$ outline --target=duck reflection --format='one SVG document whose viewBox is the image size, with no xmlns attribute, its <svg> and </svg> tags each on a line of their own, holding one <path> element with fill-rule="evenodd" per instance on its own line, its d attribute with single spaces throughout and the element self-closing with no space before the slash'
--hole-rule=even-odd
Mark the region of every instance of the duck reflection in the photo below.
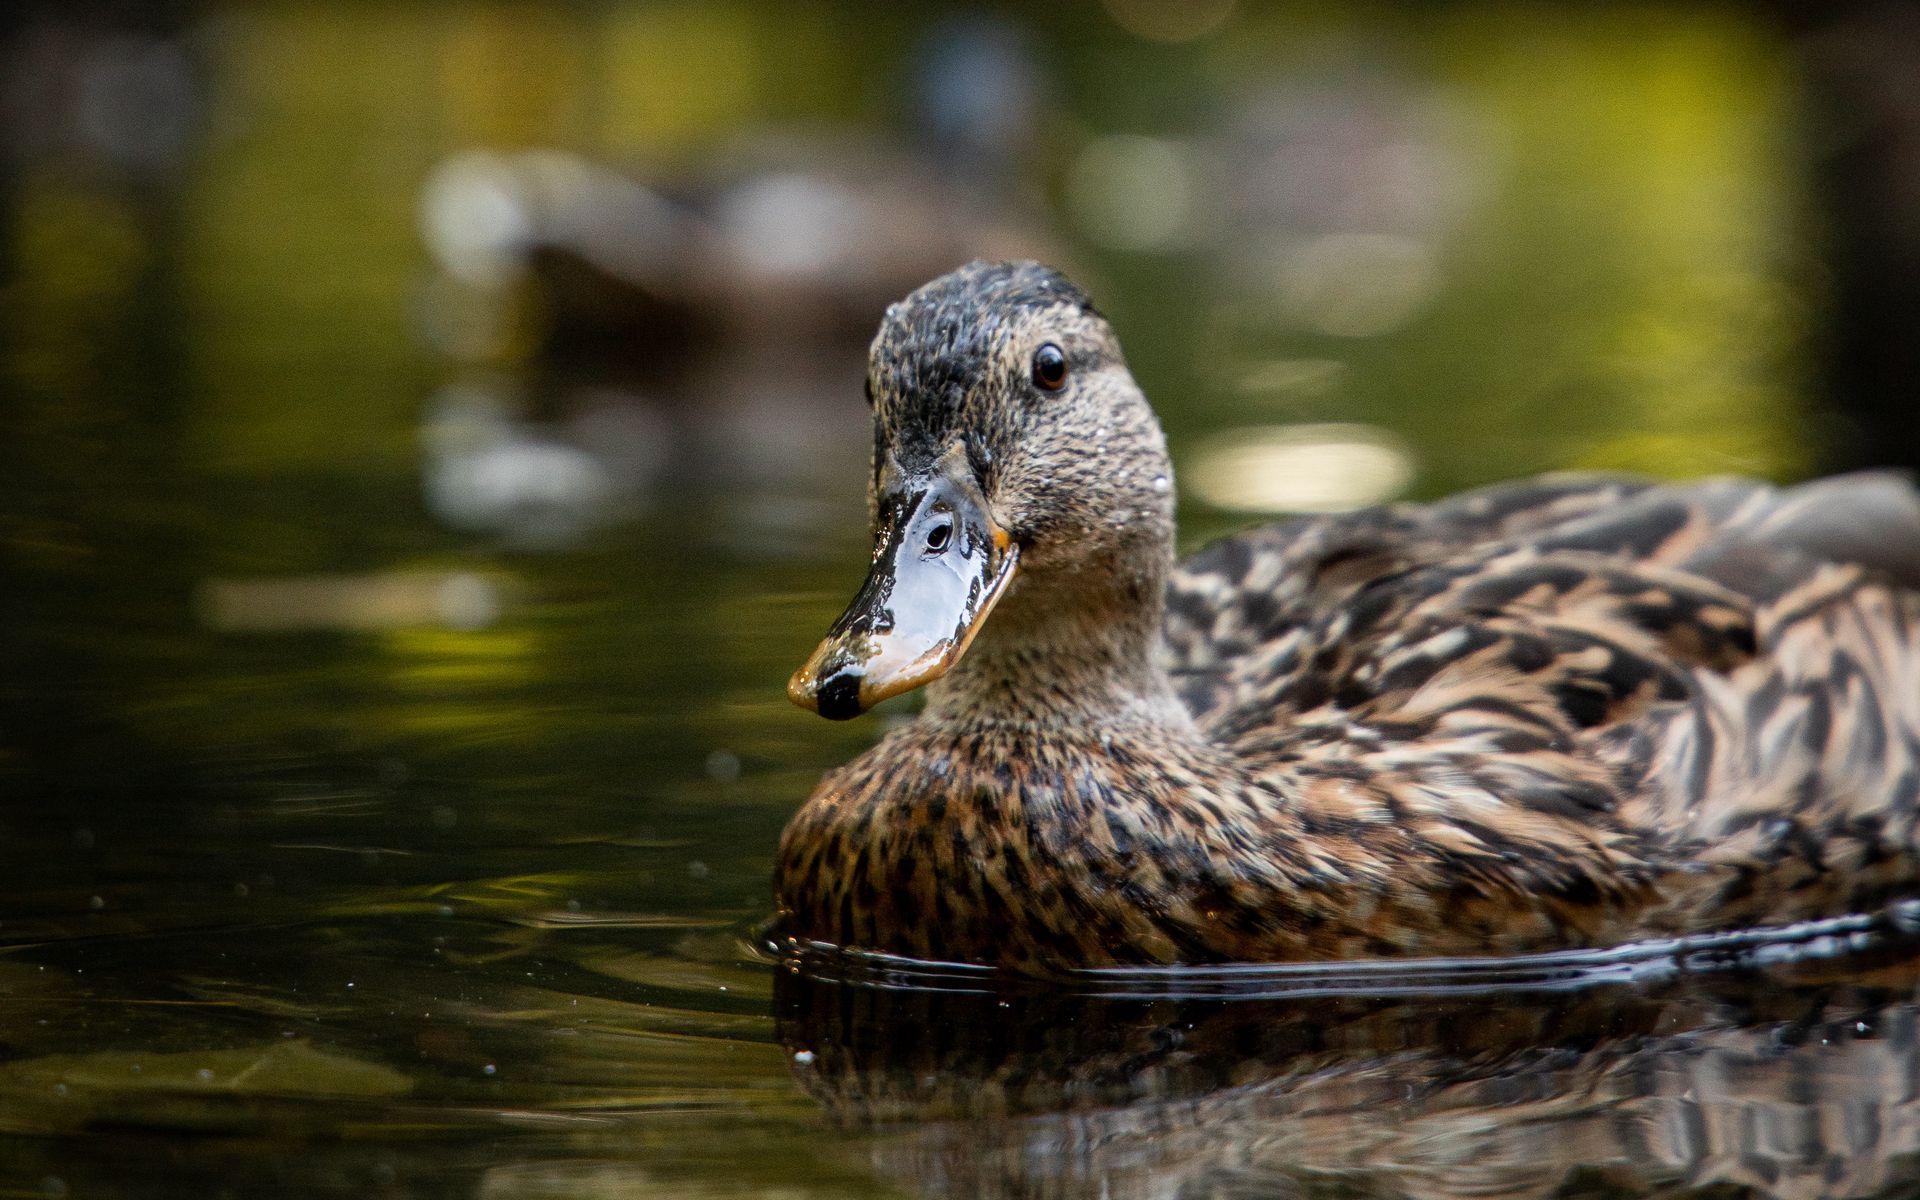
<svg viewBox="0 0 1920 1200">
<path fill-rule="evenodd" d="M 1436 986 L 1395 995 L 1306 987 L 1253 1000 L 1174 989 L 1161 996 L 1064 986 L 1002 988 L 985 976 L 926 983 L 883 971 L 823 973 L 817 965 L 790 959 L 775 992 L 780 1031 L 799 1079 L 837 1125 L 868 1130 L 875 1167 L 922 1196 L 1198 1198 L 1308 1195 L 1443 1197 L 1671 1196 L 1888 1197 L 1920 1193 L 1920 968 L 1911 942 L 1847 958 L 1843 974 L 1832 961 L 1576 987 L 1541 979 L 1522 986 Z"/>
</svg>

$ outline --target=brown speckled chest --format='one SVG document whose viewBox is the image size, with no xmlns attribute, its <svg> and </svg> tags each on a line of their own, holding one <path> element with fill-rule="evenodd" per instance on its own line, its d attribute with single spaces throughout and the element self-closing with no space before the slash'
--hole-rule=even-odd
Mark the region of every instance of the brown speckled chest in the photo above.
<svg viewBox="0 0 1920 1200">
<path fill-rule="evenodd" d="M 1651 873 L 1648 865 L 1597 845 L 1590 824 L 1549 820 L 1559 837 L 1516 843 L 1499 863 L 1456 839 L 1428 837 L 1430 823 L 1400 809 L 1382 784 L 1335 772 L 1306 780 L 1311 796 L 1290 794 L 1299 781 L 1259 777 L 1230 756 L 1148 733 L 1087 739 L 1030 736 L 1018 729 L 988 728 L 960 733 L 909 727 L 826 779 L 783 837 L 777 873 L 782 932 L 814 940 L 924 958 L 992 963 L 1015 968 L 1458 953 L 1606 940 Z"/>
</svg>

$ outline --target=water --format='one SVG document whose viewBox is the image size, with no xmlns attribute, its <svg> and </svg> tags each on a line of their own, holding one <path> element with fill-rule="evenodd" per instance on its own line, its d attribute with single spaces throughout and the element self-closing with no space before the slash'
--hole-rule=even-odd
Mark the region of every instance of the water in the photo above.
<svg viewBox="0 0 1920 1200">
<path fill-rule="evenodd" d="M 1098 975 L 1043 988 L 938 966 L 771 953 L 760 941 L 778 832 L 822 771 L 856 754 L 902 707 L 844 726 L 793 709 L 783 684 L 857 587 L 863 564 L 861 351 L 882 306 L 909 286 L 1004 236 L 1082 266 L 1170 427 L 1187 543 L 1246 519 L 1209 506 L 1349 503 L 1368 490 L 1420 494 L 1566 465 L 1793 474 L 1809 465 L 1797 346 L 1814 311 L 1780 141 L 1782 45 L 1741 13 L 1650 6 L 1547 16 L 1463 3 L 1414 19 L 1329 7 L 1240 14 L 1211 40 L 1163 51 L 1074 9 L 987 34 L 875 12 L 448 5 L 177 6 L 124 28 L 43 11 L 0 24 L 0 71 L 23 80 L 0 197 L 0 1196 L 708 1197 L 1905 1196 L 1920 1190 L 1920 979 L 1902 938 L 1849 925 L 1797 932 L 1791 952 L 1725 945 L 1510 963 Z M 1052 70 L 1032 145 L 928 171 L 930 138 L 876 82 L 962 59 L 977 70 Z M 650 294 L 608 271 L 661 248 L 593 240 L 658 208 L 632 182 L 649 171 L 732 239 Z M 888 219 L 857 227 L 855 285 L 768 283 L 799 251 L 838 244 L 834 219 L 760 237 L 842 185 Z M 798 124 L 846 130 L 799 164 L 862 162 L 879 184 L 783 176 L 732 141 Z M 561 197 L 535 216 L 580 235 L 522 263 L 486 242 L 529 196 Z M 1211 180 L 1171 222 L 1168 195 L 1126 192 L 1141 164 Z"/>
<path fill-rule="evenodd" d="M 932 997 L 924 991 L 793 986 L 782 1030 L 816 1056 L 799 1072 L 846 1137 L 863 1136 L 878 1115 L 886 1132 L 863 1147 L 877 1169 L 913 1194 L 1170 1196 L 1341 1195 L 1909 1195 L 1917 1184 L 1910 970 L 1895 970 L 1874 985 L 1838 984 L 1830 977 L 1693 977 L 1653 988 L 1605 984 L 1525 999 L 1492 989 L 1469 996 L 1326 995 L 1300 1001 L 1104 999 L 1060 995 Z"/>
</svg>

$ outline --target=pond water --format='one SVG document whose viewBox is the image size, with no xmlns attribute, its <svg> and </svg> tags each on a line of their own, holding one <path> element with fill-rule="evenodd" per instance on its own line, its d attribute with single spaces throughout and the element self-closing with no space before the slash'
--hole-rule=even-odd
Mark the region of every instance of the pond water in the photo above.
<svg viewBox="0 0 1920 1200">
<path fill-rule="evenodd" d="M 899 142 L 873 63 L 906 77 L 915 44 L 986 71 L 1005 42 L 851 7 L 810 22 L 751 6 L 453 5 L 181 7 L 137 28 L 20 18 L 0 46 L 31 96 L 135 99 L 19 122 L 0 172 L 0 555 L 0 1196 L 606 1197 L 1907 1196 L 1920 1191 L 1920 979 L 1905 935 L 1848 926 L 1802 933 L 1798 952 L 1292 974 L 1097 977 L 1045 989 L 913 964 L 780 959 L 759 942 L 778 832 L 823 770 L 849 758 L 912 705 L 839 726 L 792 708 L 783 684 L 857 585 L 863 560 L 861 352 L 885 300 L 980 248 L 1019 244 L 1083 266 L 1173 434 L 1187 544 L 1270 510 L 1426 494 L 1551 466 L 1796 474 L 1811 461 L 1796 349 L 1811 310 L 1781 147 L 1781 46 L 1738 13 L 1654 6 L 1545 16 L 1468 3 L 1405 19 L 1333 5 L 1238 17 L 1214 40 L 1155 53 L 1123 29 L 1037 14 L 1019 32 L 1050 68 L 1036 186 L 961 205 Z M 659 214 L 654 177 L 734 254 L 694 238 L 696 270 L 621 276 L 664 242 L 596 242 L 592 213 Z M 855 283 L 774 288 L 745 253 L 765 213 L 793 213 L 768 244 L 784 270 L 839 234 Z M 721 135 L 781 122 L 851 128 L 831 146 L 726 158 Z M 507 263 L 473 232 L 532 229 L 562 230 Z M 1133 196 L 1121 185 L 1177 168 L 1219 189 Z M 864 181 L 823 183 L 799 167 L 862 161 Z M 839 216 L 855 202 L 889 217 L 848 237 Z"/>
</svg>

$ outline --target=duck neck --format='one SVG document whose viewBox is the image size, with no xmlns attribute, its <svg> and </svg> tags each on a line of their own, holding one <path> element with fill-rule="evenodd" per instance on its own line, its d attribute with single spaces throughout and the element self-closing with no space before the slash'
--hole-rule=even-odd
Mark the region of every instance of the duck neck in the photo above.
<svg viewBox="0 0 1920 1200">
<path fill-rule="evenodd" d="M 1104 569 L 1099 564 L 1066 571 L 1023 573 L 1008 590 L 959 663 L 930 687 L 925 719 L 958 725 L 1027 726 L 1037 730 L 1094 729 L 1104 732 L 1146 726 L 1191 733 L 1192 719 L 1175 694 L 1158 654 L 1166 581 L 1172 558 L 1170 540 Z"/>
</svg>

